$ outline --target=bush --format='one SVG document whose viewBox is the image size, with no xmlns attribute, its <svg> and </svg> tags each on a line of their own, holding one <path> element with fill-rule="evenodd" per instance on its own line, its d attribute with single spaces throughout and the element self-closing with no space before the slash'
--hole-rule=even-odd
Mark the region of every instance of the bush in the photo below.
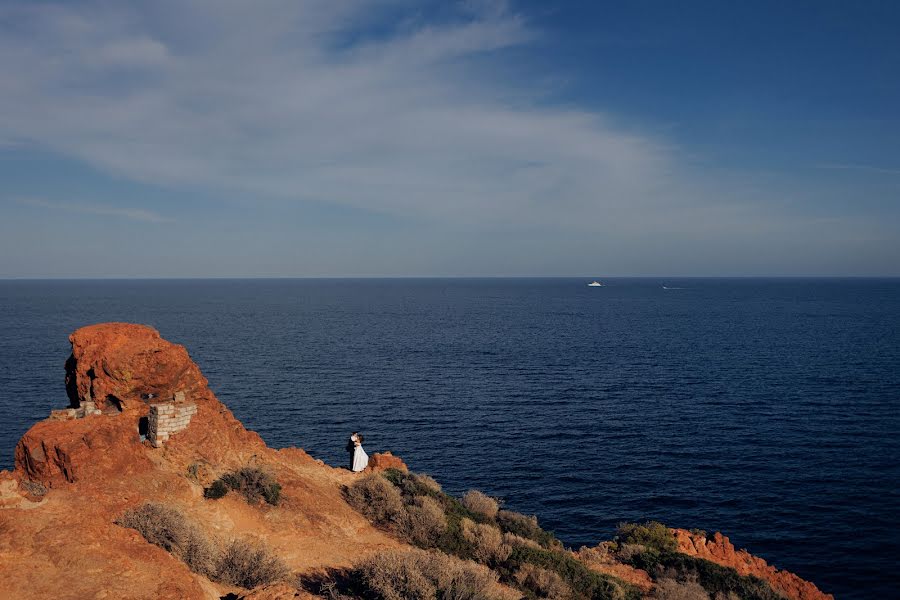
<svg viewBox="0 0 900 600">
<path fill-rule="evenodd" d="M 519 546 L 514 548 L 509 559 L 509 565 L 519 570 L 527 563 L 554 572 L 579 595 L 596 600 L 622 600 L 641 597 L 637 589 L 612 576 L 595 572 L 566 552 L 557 550 L 538 549 Z"/>
<path fill-rule="evenodd" d="M 277 505 L 280 499 L 281 485 L 277 483 L 272 475 L 256 467 L 245 467 L 238 470 L 224 475 L 217 481 L 221 481 L 229 488 L 242 494 L 248 502 L 252 504 L 262 500 L 271 505 Z M 217 484 L 214 482 L 210 489 Z"/>
<path fill-rule="evenodd" d="M 441 495 L 441 487 L 434 479 L 427 475 L 421 474 L 415 474 L 393 468 L 383 471 L 382 476 L 396 486 L 404 496 L 410 497 L 419 496 L 430 496 L 437 497 Z"/>
<path fill-rule="evenodd" d="M 504 542 L 501 531 L 493 526 L 485 524 L 477 524 L 468 519 L 463 519 L 460 524 L 463 538 L 472 546 L 472 556 L 477 562 L 492 566 L 497 565 L 509 558 L 513 548 Z"/>
<path fill-rule="evenodd" d="M 710 600 L 710 596 L 702 586 L 694 580 L 681 582 L 673 578 L 661 578 L 656 581 L 653 598 L 657 600 Z"/>
<path fill-rule="evenodd" d="M 642 524 L 630 523 L 622 523 L 618 526 L 617 537 L 624 544 L 638 544 L 664 552 L 676 552 L 678 547 L 675 537 L 669 528 L 661 523 L 654 521 L 649 521 Z"/>
<path fill-rule="evenodd" d="M 526 563 L 515 573 L 515 580 L 524 589 L 531 592 L 540 598 L 547 598 L 553 600 L 567 600 L 573 596 L 573 591 L 562 579 L 557 573 Z"/>
<path fill-rule="evenodd" d="M 505 531 L 503 534 L 503 542 L 511 547 L 520 546 L 534 548 L 540 548 L 541 546 L 533 540 L 516 535 Z"/>
<path fill-rule="evenodd" d="M 187 518 L 177 509 L 159 503 L 147 503 L 128 511 L 116 521 L 118 525 L 136 530 L 149 542 L 166 550 L 184 562 L 192 571 L 212 578 L 215 573 L 218 550 L 215 544 L 198 528 L 189 522 Z"/>
<path fill-rule="evenodd" d="M 639 544 L 627 544 L 620 544 L 616 552 L 616 556 L 621 562 L 631 563 L 635 557 L 640 555 L 643 553 L 648 551 L 647 547 Z M 652 551 L 658 554 L 658 551 L 654 550 Z"/>
<path fill-rule="evenodd" d="M 497 513 L 496 521 L 502 530 L 520 537 L 532 540 L 545 548 L 559 548 L 562 546 L 552 533 L 545 531 L 539 525 L 536 516 L 528 516 L 510 511 L 502 510 Z"/>
<path fill-rule="evenodd" d="M 227 483 L 221 479 L 217 479 L 210 486 L 204 490 L 204 497 L 211 499 L 218 499 L 223 497 L 228 493 L 230 489 Z"/>
<path fill-rule="evenodd" d="M 440 484 L 430 476 L 426 474 L 414 474 L 413 477 L 419 486 L 426 489 L 435 494 L 441 492 L 442 488 Z"/>
<path fill-rule="evenodd" d="M 288 571 L 283 562 L 271 554 L 264 546 L 241 540 L 234 540 L 222 550 L 216 540 L 207 536 L 176 509 L 159 503 L 148 503 L 128 511 L 116 521 L 118 525 L 136 530 L 149 542 L 162 548 L 180 559 L 193 571 L 213 580 L 249 589 L 284 578 Z"/>
<path fill-rule="evenodd" d="M 244 540 L 233 540 L 226 547 L 221 556 L 216 568 L 216 579 L 221 582 L 250 589 L 284 579 L 288 573 L 286 565 L 277 557 L 271 554 L 266 547 L 259 543 L 254 543 Z"/>
<path fill-rule="evenodd" d="M 499 506 L 498 501 L 477 490 L 470 490 L 461 499 L 462 505 L 467 509 L 472 512 L 480 514 L 490 519 L 495 519 L 499 510 Z"/>
<path fill-rule="evenodd" d="M 728 597 L 732 593 L 744 600 L 784 600 L 765 581 L 753 576 L 742 576 L 734 569 L 722 566 L 707 560 L 680 553 L 662 553 L 654 549 L 649 549 L 631 559 L 630 564 L 647 571 L 657 578 L 676 577 L 681 581 L 692 580 L 700 584 L 709 594 Z"/>
<path fill-rule="evenodd" d="M 381 527 L 394 528 L 401 526 L 406 518 L 406 511 L 400 491 L 383 476 L 376 474 L 372 474 L 357 480 L 345 490 L 345 497 L 349 504 L 374 524 Z"/>
<path fill-rule="evenodd" d="M 445 600 L 490 600 L 489 590 L 497 581 L 497 575 L 486 568 L 471 562 L 459 560 L 442 553 L 414 550 L 410 552 L 391 551 L 372 556 L 356 567 L 353 575 L 365 596 L 380 600 Z"/>
<path fill-rule="evenodd" d="M 411 543 L 422 548 L 430 548 L 436 546 L 447 528 L 447 519 L 441 504 L 436 500 L 427 496 L 415 497 L 412 503 L 406 507 L 406 517 L 403 523 L 401 534 Z"/>
</svg>

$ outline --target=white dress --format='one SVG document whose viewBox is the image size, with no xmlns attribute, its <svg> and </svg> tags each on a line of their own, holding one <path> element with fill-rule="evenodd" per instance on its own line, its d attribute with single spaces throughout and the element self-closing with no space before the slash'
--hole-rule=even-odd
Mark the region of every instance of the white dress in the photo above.
<svg viewBox="0 0 900 600">
<path fill-rule="evenodd" d="M 369 458 L 368 456 L 360 444 L 355 447 L 352 463 L 352 472 L 359 472 L 365 469 L 368 465 Z"/>
</svg>

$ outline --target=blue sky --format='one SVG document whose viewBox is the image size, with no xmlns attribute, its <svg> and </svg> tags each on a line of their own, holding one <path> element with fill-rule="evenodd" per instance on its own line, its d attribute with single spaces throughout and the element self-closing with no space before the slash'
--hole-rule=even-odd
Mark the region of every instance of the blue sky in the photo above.
<svg viewBox="0 0 900 600">
<path fill-rule="evenodd" d="M 304 2 L 0 2 L 0 277 L 487 276 L 585 276 L 900 275 L 900 5 L 890 2 L 445 2 L 312 0 Z"/>
</svg>

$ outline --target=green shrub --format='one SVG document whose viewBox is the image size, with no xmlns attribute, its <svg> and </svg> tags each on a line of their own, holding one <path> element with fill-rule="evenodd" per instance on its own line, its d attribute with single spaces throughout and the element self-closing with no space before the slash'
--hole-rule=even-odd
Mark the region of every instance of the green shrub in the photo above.
<svg viewBox="0 0 900 600">
<path fill-rule="evenodd" d="M 281 487 L 270 474 L 256 467 L 245 467 L 237 471 L 226 474 L 221 478 L 231 489 L 240 493 L 244 496 L 248 503 L 255 503 L 262 500 L 271 505 L 277 505 L 280 499 Z"/>
<path fill-rule="evenodd" d="M 633 557 L 630 561 L 632 565 L 645 570 L 655 577 L 677 577 L 680 581 L 691 580 L 696 581 L 711 595 L 720 594 L 726 596 L 733 593 L 743 600 L 785 600 L 764 581 L 754 576 L 742 576 L 736 570 L 699 558 L 676 552 L 660 552 L 655 549 L 647 549 L 646 551 Z"/>
<path fill-rule="evenodd" d="M 474 513 L 480 514 L 487 518 L 492 520 L 496 517 L 499 510 L 499 504 L 497 500 L 477 490 L 469 490 L 461 499 L 461 503 L 465 508 Z"/>
<path fill-rule="evenodd" d="M 503 531 L 524 538 L 535 541 L 544 548 L 561 548 L 562 544 L 557 540 L 553 534 L 544 530 L 539 526 L 537 518 L 510 511 L 500 510 L 497 514 L 496 522 Z"/>
<path fill-rule="evenodd" d="M 227 483 L 221 479 L 217 479 L 210 486 L 204 490 L 204 497 L 210 499 L 218 499 L 223 497 L 228 493 L 230 489 Z"/>
<path fill-rule="evenodd" d="M 378 474 L 372 474 L 357 480 L 345 490 L 345 498 L 350 505 L 377 526 L 394 529 L 402 525 L 407 517 L 407 512 L 404 506 L 401 494 L 397 487 L 384 477 Z"/>
<path fill-rule="evenodd" d="M 391 551 L 375 555 L 359 564 L 351 574 L 363 596 L 377 600 L 492 600 L 489 591 L 497 581 L 497 575 L 484 567 L 471 562 L 460 560 L 439 552 L 418 550 L 407 552 Z"/>
<path fill-rule="evenodd" d="M 215 578 L 221 582 L 250 589 L 284 579 L 288 573 L 286 565 L 277 557 L 271 554 L 266 547 L 259 543 L 255 543 L 244 540 L 233 540 L 224 549 L 216 567 Z"/>
<path fill-rule="evenodd" d="M 674 535 L 670 529 L 661 523 L 654 521 L 649 521 L 642 524 L 632 523 L 622 523 L 618 526 L 617 539 L 624 544 L 638 544 L 664 552 L 677 552 L 678 545 Z"/>
<path fill-rule="evenodd" d="M 212 499 L 217 499 L 226 495 L 230 489 L 242 494 L 248 503 L 254 504 L 262 500 L 271 505 L 277 505 L 280 500 L 282 487 L 271 474 L 257 467 L 246 467 L 226 474 L 213 482 L 209 487 L 204 490 L 204 497 Z"/>
<path fill-rule="evenodd" d="M 579 595 L 594 600 L 628 600 L 641 598 L 637 589 L 612 576 L 595 572 L 565 551 L 517 546 L 512 551 L 507 565 L 518 571 L 523 565 L 528 564 L 554 572 Z"/>
</svg>

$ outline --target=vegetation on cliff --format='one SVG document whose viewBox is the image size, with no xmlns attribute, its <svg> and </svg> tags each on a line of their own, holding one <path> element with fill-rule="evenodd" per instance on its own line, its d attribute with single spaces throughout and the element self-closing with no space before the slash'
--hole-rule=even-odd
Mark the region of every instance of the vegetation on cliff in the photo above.
<svg viewBox="0 0 900 600">
<path fill-rule="evenodd" d="M 212 580 L 249 589 L 284 579 L 288 574 L 288 568 L 281 559 L 273 555 L 263 543 L 244 539 L 234 539 L 224 542 L 207 534 L 175 507 L 159 503 L 146 503 L 128 511 L 117 520 L 116 524 L 136 530 L 149 542 L 166 550 L 184 562 L 191 570 Z"/>
<path fill-rule="evenodd" d="M 598 568 L 593 568 L 538 525 L 537 518 L 499 509 L 499 501 L 473 489 L 458 499 L 446 493 L 429 477 L 392 469 L 359 479 L 344 490 L 347 501 L 375 525 L 420 548 L 431 551 L 399 559 L 394 553 L 373 559 L 344 579 L 343 595 L 378 599 L 459 597 L 489 599 L 488 587 L 480 594 L 458 596 L 443 588 L 430 574 L 435 564 L 457 559 L 489 569 L 498 582 L 517 590 L 525 598 L 547 598 L 581 600 L 624 600 L 643 597 L 646 591 Z M 678 543 L 672 530 L 657 521 L 640 524 L 626 523 L 619 526 L 617 538 L 599 550 L 612 565 L 646 572 L 653 581 L 653 597 L 672 600 L 777 600 L 783 598 L 761 579 L 740 575 L 733 569 L 678 552 Z M 397 589 L 382 583 L 389 580 L 414 581 L 434 592 L 397 596 Z"/>
<path fill-rule="evenodd" d="M 110 597 L 150 600 L 219 599 L 273 600 L 320 595 L 368 600 L 510 600 L 546 598 L 561 600 L 654 598 L 658 600 L 775 600 L 780 593 L 791 600 L 829 600 L 812 584 L 732 546 L 726 537 L 671 529 L 657 523 L 622 525 L 616 539 L 574 553 L 541 526 L 536 518 L 504 509 L 500 501 L 475 490 L 455 498 L 427 475 L 409 473 L 400 459 L 387 453 L 372 455 L 367 475 L 330 467 L 296 448 L 272 449 L 255 433 L 246 429 L 216 397 L 184 348 L 170 343 L 149 327 L 119 323 L 85 327 L 71 335 L 73 354 L 66 363 L 66 388 L 71 406 L 34 425 L 16 445 L 16 472 L 0 471 L 0 590 L 19 599 Z M 147 418 L 169 404 L 181 408 L 166 435 L 151 441 Z"/>
</svg>

